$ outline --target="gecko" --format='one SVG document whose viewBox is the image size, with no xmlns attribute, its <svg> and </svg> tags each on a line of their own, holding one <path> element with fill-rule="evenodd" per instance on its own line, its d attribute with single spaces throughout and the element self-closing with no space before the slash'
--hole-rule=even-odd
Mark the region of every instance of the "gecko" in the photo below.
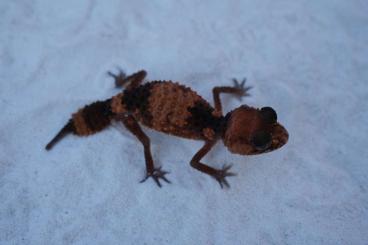
<svg viewBox="0 0 368 245">
<path fill-rule="evenodd" d="M 147 71 L 141 70 L 128 76 L 119 68 L 119 72 L 115 74 L 109 71 L 108 75 L 114 78 L 116 88 L 123 88 L 122 92 L 104 101 L 97 101 L 83 107 L 73 114 L 66 124 L 46 146 L 45 150 L 49 150 L 66 135 L 71 134 L 79 136 L 88 136 L 101 131 L 107 127 L 114 121 L 121 122 L 143 145 L 146 172 L 145 176 L 140 182 L 144 182 L 151 177 L 158 186 L 162 186 L 161 181 L 171 183 L 167 176 L 168 172 L 154 164 L 150 147 L 150 139 L 143 131 L 141 125 L 167 134 L 190 139 L 203 141 L 204 145 L 195 153 L 190 162 L 191 167 L 214 178 L 219 183 L 221 188 L 230 186 L 226 178 L 237 175 L 229 171 L 232 166 L 225 164 L 220 170 L 200 161 L 220 139 L 231 153 L 245 155 L 254 155 L 273 151 L 285 145 L 289 137 L 287 130 L 278 122 L 275 110 L 271 107 L 255 108 L 244 104 L 224 115 L 220 97 L 222 93 L 232 94 L 240 99 L 249 95 L 250 86 L 245 86 L 246 78 L 240 82 L 233 78 L 233 86 L 215 86 L 212 91 L 214 103 L 214 107 L 196 92 L 190 88 L 170 80 L 158 80 L 144 82 L 147 75 Z"/>
</svg>

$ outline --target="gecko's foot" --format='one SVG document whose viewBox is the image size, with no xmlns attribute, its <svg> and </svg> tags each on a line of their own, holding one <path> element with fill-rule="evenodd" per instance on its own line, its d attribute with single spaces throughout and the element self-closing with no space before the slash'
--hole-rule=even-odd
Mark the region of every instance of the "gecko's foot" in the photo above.
<svg viewBox="0 0 368 245">
<path fill-rule="evenodd" d="M 241 102 L 242 98 L 243 97 L 250 96 L 250 93 L 247 92 L 251 89 L 252 89 L 252 86 L 245 86 L 246 80 L 246 78 L 244 78 L 240 83 L 237 79 L 233 78 L 232 80 L 234 84 L 234 88 L 235 88 L 239 91 L 235 94 Z"/>
<path fill-rule="evenodd" d="M 108 75 L 114 78 L 115 82 L 116 89 L 117 88 L 123 87 L 127 82 L 130 82 L 126 79 L 127 77 L 124 71 L 120 68 L 117 69 L 119 69 L 119 73 L 117 74 L 115 74 L 110 71 L 107 72 Z"/>
<path fill-rule="evenodd" d="M 172 183 L 165 177 L 165 174 L 168 174 L 169 172 L 161 170 L 161 167 L 157 167 L 159 168 L 155 168 L 152 173 L 147 173 L 144 179 L 139 182 L 142 183 L 146 181 L 149 177 L 152 177 L 158 186 L 161 188 L 162 184 L 161 186 L 160 179 L 161 179 L 168 183 Z"/>
<path fill-rule="evenodd" d="M 230 186 L 226 179 L 225 178 L 227 177 L 236 176 L 236 174 L 228 171 L 232 166 L 233 165 L 227 165 L 225 164 L 221 170 L 217 170 L 216 174 L 211 177 L 213 177 L 218 181 L 222 189 L 225 185 L 225 187 L 230 188 Z"/>
</svg>

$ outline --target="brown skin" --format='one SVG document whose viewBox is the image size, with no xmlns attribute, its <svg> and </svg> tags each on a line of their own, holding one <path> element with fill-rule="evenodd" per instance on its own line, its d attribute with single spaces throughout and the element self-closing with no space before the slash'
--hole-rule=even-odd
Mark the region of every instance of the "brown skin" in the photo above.
<svg viewBox="0 0 368 245">
<path fill-rule="evenodd" d="M 215 108 L 195 92 L 189 88 L 171 81 L 154 81 L 141 85 L 147 73 L 143 70 L 126 77 L 122 70 L 118 75 L 108 72 L 114 79 L 117 87 L 125 87 L 124 91 L 105 101 L 98 101 L 79 110 L 50 142 L 46 147 L 48 151 L 69 132 L 81 136 L 91 135 L 104 129 L 114 120 L 122 122 L 125 126 L 143 144 L 146 164 L 146 177 L 140 182 L 143 182 L 151 176 L 160 188 L 161 186 L 160 179 L 168 183 L 171 183 L 165 176 L 168 172 L 161 170 L 161 167 L 155 167 L 150 149 L 150 141 L 148 137 L 142 130 L 139 123 L 155 130 L 180 137 L 205 141 L 204 145 L 193 157 L 190 163 L 192 167 L 215 178 L 221 186 L 230 187 L 225 177 L 236 175 L 228 171 L 231 165 L 224 165 L 222 169 L 215 169 L 201 162 L 202 159 L 221 138 L 230 152 L 243 155 L 254 155 L 272 151 L 279 148 L 287 142 L 288 134 L 285 128 L 277 122 L 276 112 L 270 107 L 258 109 L 243 105 L 223 116 L 220 97 L 220 93 L 229 93 L 240 97 L 247 96 L 250 87 L 245 87 L 245 79 L 240 83 L 234 79 L 234 87 L 214 87 L 213 93 Z"/>
<path fill-rule="evenodd" d="M 269 152 L 278 149 L 286 143 L 288 139 L 288 134 L 286 130 L 283 126 L 276 122 L 272 124 L 268 124 L 263 122 L 258 109 L 253 108 L 245 106 L 242 106 L 231 112 L 231 116 L 226 130 L 223 139 L 225 145 L 229 150 L 230 152 L 243 155 L 254 155 Z M 258 149 L 252 145 L 251 138 L 255 132 L 260 131 L 260 130 L 265 131 L 271 132 L 272 135 L 272 139 L 269 146 L 265 149 Z"/>
</svg>

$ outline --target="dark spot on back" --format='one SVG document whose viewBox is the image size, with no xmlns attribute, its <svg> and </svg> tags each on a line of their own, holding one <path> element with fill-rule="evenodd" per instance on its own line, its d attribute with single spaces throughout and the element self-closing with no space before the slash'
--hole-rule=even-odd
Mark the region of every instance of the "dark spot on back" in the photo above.
<svg viewBox="0 0 368 245">
<path fill-rule="evenodd" d="M 194 130 L 200 133 L 202 133 L 203 128 L 210 128 L 214 130 L 214 131 L 217 135 L 221 134 L 224 128 L 226 121 L 227 120 L 223 117 L 216 117 L 212 114 L 214 110 L 211 106 L 206 103 L 199 101 L 193 107 L 189 107 L 188 110 L 191 114 L 191 115 L 187 120 L 190 129 Z"/>
<path fill-rule="evenodd" d="M 111 99 L 104 101 L 98 101 L 86 106 L 83 110 L 82 113 L 87 127 L 92 130 L 97 132 L 101 130 L 110 124 L 111 118 L 113 114 L 111 110 Z"/>
<path fill-rule="evenodd" d="M 149 97 L 151 94 L 151 90 L 153 86 L 160 82 L 151 82 L 137 87 L 129 90 L 125 90 L 122 98 L 122 102 L 126 107 L 129 112 L 134 112 L 138 111 L 142 117 L 142 118 L 145 123 L 145 124 L 150 125 L 152 120 L 152 116 L 149 111 L 148 109 L 149 105 L 149 100 L 148 102 Z"/>
</svg>

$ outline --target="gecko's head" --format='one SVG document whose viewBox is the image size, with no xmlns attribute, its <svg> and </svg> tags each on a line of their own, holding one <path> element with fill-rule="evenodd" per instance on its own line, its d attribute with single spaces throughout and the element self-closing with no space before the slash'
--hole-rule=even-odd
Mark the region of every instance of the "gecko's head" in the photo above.
<svg viewBox="0 0 368 245">
<path fill-rule="evenodd" d="M 225 131 L 223 137 L 223 142 L 230 152 L 243 155 L 254 155 L 272 151 L 281 147 L 288 141 L 288 132 L 282 125 L 277 122 L 277 113 L 270 107 L 265 107 L 258 109 L 244 105 L 228 113 L 227 117 L 228 119 Z"/>
</svg>

